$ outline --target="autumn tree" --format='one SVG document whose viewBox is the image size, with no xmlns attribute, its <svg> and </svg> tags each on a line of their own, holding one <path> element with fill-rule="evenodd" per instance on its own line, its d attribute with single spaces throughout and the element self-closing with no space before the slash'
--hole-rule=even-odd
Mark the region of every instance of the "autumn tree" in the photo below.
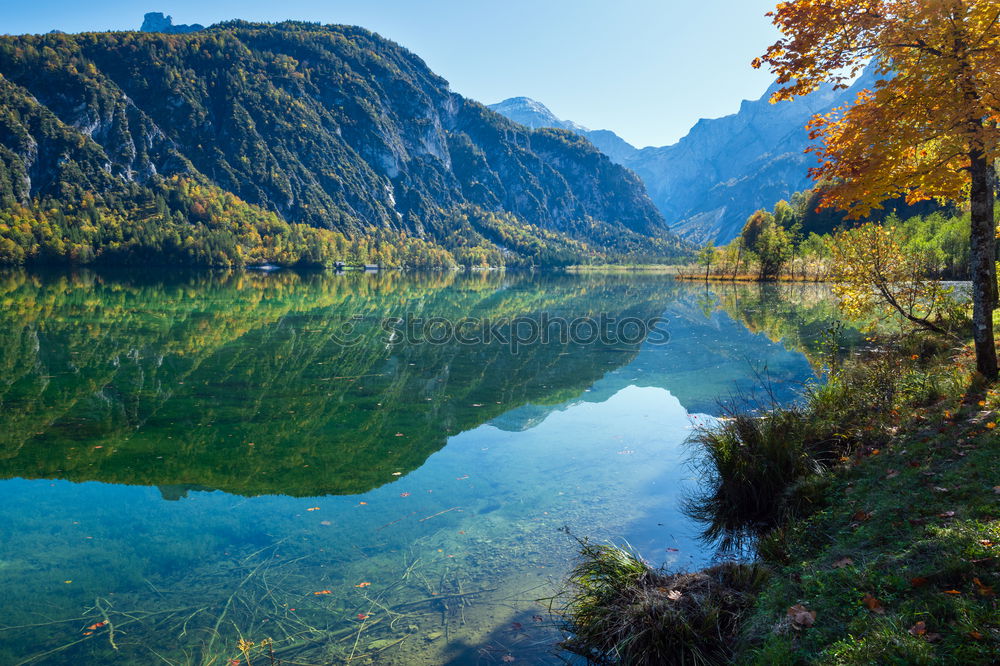
<svg viewBox="0 0 1000 666">
<path fill-rule="evenodd" d="M 895 228 L 869 222 L 857 228 L 840 231 L 835 235 L 831 248 L 833 262 L 831 276 L 834 281 L 834 292 L 840 299 L 843 310 L 852 317 L 872 320 L 873 326 L 881 311 L 878 304 L 887 304 L 893 314 L 920 328 L 942 334 L 950 334 L 948 320 L 951 289 L 943 286 L 941 282 L 927 277 L 926 263 L 917 254 L 905 251 L 899 241 L 899 235 Z"/>
<path fill-rule="evenodd" d="M 791 257 L 792 253 L 792 240 L 788 232 L 779 222 L 775 215 L 760 209 L 749 218 L 741 233 L 741 240 L 744 247 L 755 255 L 759 266 L 759 280 L 769 280 L 777 278 L 784 266 Z"/>
<path fill-rule="evenodd" d="M 998 373 L 992 314 L 997 307 L 996 226 L 994 219 L 994 163 L 1000 156 L 1000 0 L 791 0 L 779 3 L 769 15 L 783 35 L 753 66 L 768 65 L 781 86 L 771 99 L 776 102 L 812 92 L 824 81 L 842 88 L 870 62 L 880 77 L 873 89 L 861 92 L 854 104 L 811 121 L 811 137 L 822 141 L 813 149 L 820 163 L 810 171 L 813 178 L 828 182 L 820 205 L 844 209 L 854 218 L 864 217 L 888 198 L 903 197 L 910 203 L 934 198 L 969 202 L 973 317 L 973 331 L 978 371 L 992 381 Z"/>
</svg>

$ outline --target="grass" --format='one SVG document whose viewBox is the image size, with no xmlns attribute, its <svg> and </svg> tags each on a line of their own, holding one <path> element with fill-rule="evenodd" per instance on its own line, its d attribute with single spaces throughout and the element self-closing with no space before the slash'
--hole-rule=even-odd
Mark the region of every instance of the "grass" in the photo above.
<svg viewBox="0 0 1000 666">
<path fill-rule="evenodd" d="M 875 449 L 887 441 L 893 427 L 886 418 L 897 413 L 897 401 L 927 400 L 934 391 L 924 387 L 917 398 L 900 383 L 900 367 L 879 349 L 872 349 L 849 366 L 835 368 L 824 383 L 808 386 L 803 404 L 789 407 L 779 406 L 773 400 L 763 409 L 751 409 L 754 403 L 747 399 L 739 409 L 728 409 L 718 424 L 702 428 L 691 438 L 697 470 L 703 483 L 698 494 L 685 500 L 684 512 L 704 526 L 703 537 L 707 543 L 718 544 L 721 551 L 740 551 L 757 545 L 760 539 L 797 516 L 810 512 L 824 503 L 832 465 L 857 451 Z M 916 367 L 920 354 L 910 358 L 910 367 Z"/>
<path fill-rule="evenodd" d="M 673 264 L 580 264 L 565 267 L 564 270 L 568 272 L 579 273 L 623 273 L 627 272 L 648 273 L 655 273 L 669 275 L 676 275 L 681 269 L 680 265 Z"/>
<path fill-rule="evenodd" d="M 688 281 L 717 282 L 744 282 L 759 283 L 776 282 L 811 283 L 830 282 L 829 277 L 822 275 L 793 275 L 783 274 L 763 280 L 757 273 L 739 273 L 734 275 L 730 273 L 711 273 L 706 277 L 703 267 L 680 266 L 675 272 L 676 279 Z"/>
<path fill-rule="evenodd" d="M 1000 653 L 1000 616 L 994 591 L 1000 584 L 1000 466 L 996 465 L 1000 442 L 990 424 L 996 422 L 999 393 L 976 392 L 941 400 L 899 418 L 899 428 L 881 448 L 858 451 L 833 472 L 827 496 L 832 500 L 807 517 L 792 521 L 762 542 L 761 553 L 778 571 L 761 597 L 743 632 L 748 645 L 740 661 L 755 664 L 925 664 L 996 664 Z M 788 628 L 788 608 L 799 604 L 816 613 L 815 623 L 810 628 Z M 901 384 L 916 378 L 908 373 L 901 375 Z M 952 374 L 964 374 L 952 365 Z"/>
<path fill-rule="evenodd" d="M 686 514 L 704 525 L 704 539 L 710 543 L 719 542 L 722 549 L 728 551 L 740 550 L 751 544 L 784 519 L 789 507 L 785 492 L 798 480 L 821 472 L 821 467 L 806 449 L 808 420 L 801 410 L 776 408 L 761 415 L 749 412 L 727 414 L 719 425 L 700 430 L 691 441 L 701 453 L 697 463 L 699 475 L 704 481 L 704 489 L 697 495 L 686 500 L 684 510 Z"/>
<path fill-rule="evenodd" d="M 671 573 L 651 568 L 631 548 L 582 542 L 580 560 L 570 576 L 571 586 L 566 610 L 568 638 L 561 647 L 587 658 L 589 663 L 652 666 L 675 663 L 707 666 L 732 662 L 736 641 L 736 633 L 757 592 L 766 580 L 766 569 L 753 564 L 726 563 L 696 573 Z"/>
<path fill-rule="evenodd" d="M 801 406 L 727 415 L 718 426 L 697 433 L 693 442 L 701 452 L 706 491 L 688 501 L 687 512 L 704 523 L 705 538 L 726 547 L 755 546 L 757 563 L 736 569 L 711 568 L 694 575 L 653 571 L 630 550 L 586 545 L 572 580 L 574 592 L 566 609 L 572 638 L 566 646 L 597 663 L 643 664 L 720 663 L 757 664 L 1000 664 L 1000 611 L 995 593 L 1000 583 L 1000 388 L 990 389 L 974 379 L 971 354 L 926 337 L 904 337 L 880 342 L 843 365 L 836 364 L 824 384 L 810 387 Z M 669 593 L 681 590 L 690 585 L 690 606 L 671 605 Z M 773 572 L 765 585 L 762 571 Z"/>
</svg>

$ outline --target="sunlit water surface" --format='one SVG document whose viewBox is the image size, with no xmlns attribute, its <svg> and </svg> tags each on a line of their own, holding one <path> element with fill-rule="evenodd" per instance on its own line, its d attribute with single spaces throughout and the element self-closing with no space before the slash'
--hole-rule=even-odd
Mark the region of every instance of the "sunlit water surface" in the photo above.
<svg viewBox="0 0 1000 666">
<path fill-rule="evenodd" d="M 541 663 L 557 660 L 558 617 L 549 612 L 576 551 L 576 538 L 627 540 L 653 563 L 693 569 L 714 555 L 678 505 L 697 484 L 684 443 L 692 428 L 767 377 L 778 400 L 790 400 L 815 371 L 803 353 L 816 348 L 834 313 L 827 293 L 812 287 L 707 289 L 653 276 L 203 274 L 178 277 L 0 274 L 0 510 L 0 664 L 197 664 L 272 663 L 302 664 Z M 388 340 L 385 317 L 537 318 L 546 316 L 663 318 L 670 340 L 547 341 L 513 349 L 505 344 Z"/>
</svg>

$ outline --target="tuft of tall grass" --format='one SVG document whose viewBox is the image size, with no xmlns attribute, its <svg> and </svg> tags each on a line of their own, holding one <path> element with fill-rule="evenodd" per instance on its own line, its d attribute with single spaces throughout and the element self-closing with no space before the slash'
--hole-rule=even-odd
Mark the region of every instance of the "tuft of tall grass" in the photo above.
<svg viewBox="0 0 1000 666">
<path fill-rule="evenodd" d="M 702 488 L 697 495 L 687 498 L 683 507 L 686 514 L 704 525 L 703 537 L 709 542 L 719 541 L 723 550 L 737 549 L 753 541 L 784 518 L 785 492 L 797 480 L 822 471 L 821 466 L 805 447 L 810 431 L 807 415 L 798 408 L 777 408 L 763 414 L 743 413 L 728 414 L 718 425 L 699 430 L 692 438 L 701 453 L 695 460 L 703 482 Z"/>
<path fill-rule="evenodd" d="M 756 564 L 725 563 L 696 573 L 670 573 L 650 567 L 631 548 L 581 542 L 580 559 L 570 576 L 571 588 L 565 610 L 567 638 L 563 643 L 564 648 L 587 659 L 590 663 L 638 666 L 705 665 L 730 663 L 742 617 L 767 579 L 767 570 Z"/>
<path fill-rule="evenodd" d="M 703 481 L 700 491 L 685 500 L 684 512 L 704 526 L 703 537 L 724 551 L 756 546 L 762 537 L 792 517 L 803 515 L 825 501 L 826 470 L 861 449 L 874 450 L 888 442 L 896 431 L 904 415 L 921 406 L 930 405 L 945 396 L 960 393 L 963 376 L 944 363 L 925 368 L 921 361 L 936 352 L 924 342 L 920 352 L 875 350 L 839 366 L 828 374 L 825 382 L 808 386 L 801 406 L 783 407 L 773 403 L 762 412 L 729 410 L 717 424 L 701 428 L 690 438 L 695 450 L 694 463 Z"/>
</svg>

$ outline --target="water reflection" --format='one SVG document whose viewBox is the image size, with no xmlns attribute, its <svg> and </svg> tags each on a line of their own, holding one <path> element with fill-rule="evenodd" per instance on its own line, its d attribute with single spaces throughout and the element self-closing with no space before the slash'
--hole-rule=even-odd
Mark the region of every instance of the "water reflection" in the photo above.
<svg viewBox="0 0 1000 666">
<path fill-rule="evenodd" d="M 0 632 L 0 662 L 79 663 L 221 663 L 241 657 L 235 641 L 271 638 L 280 657 L 302 663 L 427 663 L 499 661 L 505 655 L 538 663 L 549 658 L 554 631 L 543 606 L 535 602 L 556 587 L 575 546 L 561 529 L 598 538 L 623 535 L 653 557 L 692 567 L 711 556 L 676 509 L 676 499 L 692 481 L 681 462 L 691 421 L 757 380 L 751 366 L 765 364 L 780 399 L 788 399 L 813 372 L 805 352 L 834 316 L 830 301 L 820 290 L 703 289 L 651 276 L 400 275 L 200 274 L 169 281 L 95 275 L 47 276 L 12 273 L 0 277 L 0 477 L 0 570 L 5 576 L 4 621 L 9 628 Z M 381 322 L 387 317 L 508 318 L 544 315 L 572 318 L 604 315 L 667 319 L 671 343 L 550 341 L 513 350 L 503 343 L 388 344 Z M 358 344 L 341 345 L 347 327 Z"/>
</svg>

